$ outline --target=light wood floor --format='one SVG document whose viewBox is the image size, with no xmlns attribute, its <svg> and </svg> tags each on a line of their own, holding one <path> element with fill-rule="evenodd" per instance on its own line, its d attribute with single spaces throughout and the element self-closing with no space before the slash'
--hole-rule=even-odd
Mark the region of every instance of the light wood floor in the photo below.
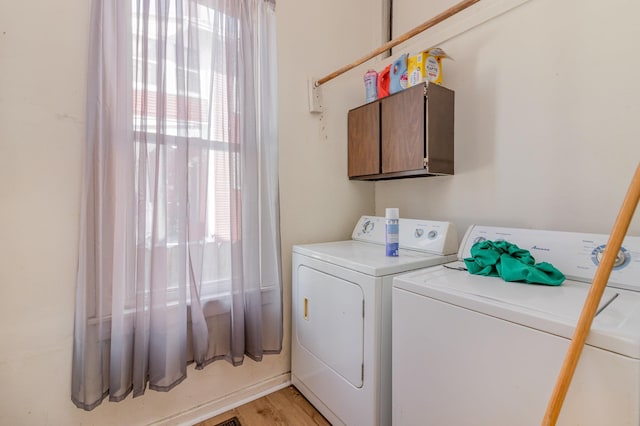
<svg viewBox="0 0 640 426">
<path fill-rule="evenodd" d="M 214 426 L 235 416 L 240 422 L 242 426 L 284 425 L 289 426 L 330 426 L 329 422 L 313 407 L 295 387 L 290 386 L 209 419 L 194 426 Z"/>
</svg>

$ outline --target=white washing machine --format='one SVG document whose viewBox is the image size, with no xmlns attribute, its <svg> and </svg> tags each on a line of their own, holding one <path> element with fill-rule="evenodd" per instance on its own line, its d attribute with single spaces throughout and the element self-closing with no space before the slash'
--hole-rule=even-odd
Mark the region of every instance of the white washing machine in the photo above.
<svg viewBox="0 0 640 426">
<path fill-rule="evenodd" d="M 391 420 L 391 298 L 392 278 L 398 274 L 454 260 L 458 242 L 454 226 L 450 223 L 400 218 L 399 223 L 400 252 L 398 257 L 385 257 L 385 219 L 381 217 L 362 216 L 353 231 L 352 240 L 293 246 L 292 266 L 292 382 L 309 401 L 334 425 L 389 425 Z"/>
<path fill-rule="evenodd" d="M 398 276 L 393 284 L 393 409 L 393 424 L 399 426 L 422 425 L 540 425 L 608 236 L 602 235 L 476 226 L 471 226 L 461 242 L 458 258 L 470 257 L 470 247 L 479 240 L 505 240 L 531 252 L 537 262 L 550 262 L 568 277 L 560 287 L 507 282 L 498 277 L 470 275 L 460 261 Z M 640 425 L 640 237 L 627 237 L 618 256 L 560 414 L 558 425 Z"/>
</svg>

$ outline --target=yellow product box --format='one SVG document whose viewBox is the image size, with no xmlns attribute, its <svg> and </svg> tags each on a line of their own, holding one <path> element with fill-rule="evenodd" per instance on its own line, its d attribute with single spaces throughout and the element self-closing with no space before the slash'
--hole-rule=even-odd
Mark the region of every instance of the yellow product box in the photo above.
<svg viewBox="0 0 640 426">
<path fill-rule="evenodd" d="M 434 48 L 409 57 L 407 61 L 408 83 L 408 87 L 416 85 L 422 82 L 427 81 L 437 84 L 442 84 L 443 79 L 442 64 L 442 58 L 450 58 L 441 48 Z"/>
</svg>

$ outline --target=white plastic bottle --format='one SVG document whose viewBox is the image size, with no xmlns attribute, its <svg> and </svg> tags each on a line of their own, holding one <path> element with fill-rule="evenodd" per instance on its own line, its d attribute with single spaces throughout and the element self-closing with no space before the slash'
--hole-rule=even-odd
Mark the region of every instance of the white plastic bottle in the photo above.
<svg viewBox="0 0 640 426">
<path fill-rule="evenodd" d="M 386 208 L 385 223 L 386 221 L 386 256 L 398 257 L 399 253 L 399 208 Z"/>
</svg>

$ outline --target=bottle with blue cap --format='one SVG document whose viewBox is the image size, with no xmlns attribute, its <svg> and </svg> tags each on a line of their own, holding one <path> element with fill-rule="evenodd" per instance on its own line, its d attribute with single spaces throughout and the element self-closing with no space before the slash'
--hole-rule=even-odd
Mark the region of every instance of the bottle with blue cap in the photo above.
<svg viewBox="0 0 640 426">
<path fill-rule="evenodd" d="M 395 257 L 399 255 L 399 208 L 386 208 L 385 220 L 386 224 L 385 243 L 386 241 L 386 256 Z"/>
</svg>

